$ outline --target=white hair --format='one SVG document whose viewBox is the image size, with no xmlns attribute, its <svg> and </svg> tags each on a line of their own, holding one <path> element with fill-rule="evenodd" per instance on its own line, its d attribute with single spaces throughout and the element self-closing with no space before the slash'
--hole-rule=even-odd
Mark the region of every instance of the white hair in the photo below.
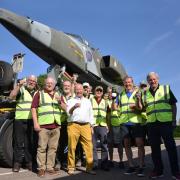
<svg viewBox="0 0 180 180">
<path fill-rule="evenodd" d="M 146 77 L 147 81 L 148 81 L 151 76 L 154 75 L 158 80 L 159 78 L 159 77 L 158 73 L 154 72 L 149 72 L 147 75 L 147 79 Z"/>
<path fill-rule="evenodd" d="M 45 79 L 45 83 L 47 83 L 47 81 L 51 80 L 49 81 L 53 82 L 54 85 L 56 85 L 56 81 L 53 77 L 49 76 Z"/>
<path fill-rule="evenodd" d="M 29 79 L 34 79 L 37 83 L 37 77 L 34 75 L 30 75 L 26 78 Z"/>
</svg>

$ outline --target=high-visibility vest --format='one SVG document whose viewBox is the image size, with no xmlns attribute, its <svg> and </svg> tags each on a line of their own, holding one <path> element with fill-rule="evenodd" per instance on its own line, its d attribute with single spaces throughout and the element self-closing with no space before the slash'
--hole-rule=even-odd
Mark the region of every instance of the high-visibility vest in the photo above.
<svg viewBox="0 0 180 180">
<path fill-rule="evenodd" d="M 157 120 L 161 122 L 168 122 L 172 121 L 172 108 L 170 104 L 169 105 L 170 95 L 170 89 L 169 85 L 160 85 L 156 92 L 154 98 L 148 88 L 147 91 L 144 92 L 142 99 L 146 109 L 147 119 L 147 123 L 149 123 L 157 121 Z"/>
<path fill-rule="evenodd" d="M 101 99 L 101 101 L 99 105 L 94 97 L 93 99 L 92 97 L 91 101 L 93 109 L 94 116 L 95 122 L 95 126 L 100 126 L 98 125 L 103 126 L 107 126 L 106 118 L 107 112 L 107 104 L 104 99 Z"/>
<path fill-rule="evenodd" d="M 52 124 L 56 122 L 59 126 L 61 123 L 60 119 L 61 117 L 61 111 L 60 106 L 58 102 L 55 97 L 58 95 L 57 91 L 54 95 L 53 100 L 48 93 L 44 92 L 44 90 L 43 90 L 39 92 L 40 94 L 39 104 L 38 111 L 38 123 L 41 125 Z"/>
<path fill-rule="evenodd" d="M 111 123 L 111 126 L 120 126 L 120 124 L 122 124 L 120 117 L 120 110 L 111 110 L 111 115 L 110 119 Z"/>
<path fill-rule="evenodd" d="M 67 122 L 68 117 L 67 112 L 62 109 L 61 110 L 61 119 L 60 119 L 62 124 L 68 123 Z M 63 95 L 62 97 L 65 103 L 67 103 L 67 101 L 65 97 Z"/>
<path fill-rule="evenodd" d="M 128 98 L 126 94 L 125 89 L 119 96 L 120 108 L 121 116 L 120 114 L 120 119 L 122 123 L 132 122 L 133 123 L 142 123 L 142 121 L 141 112 L 139 112 L 135 110 L 135 111 L 130 108 L 130 104 L 136 104 L 136 100 L 137 102 L 135 95 L 137 92 L 137 90 L 134 90 L 131 96 Z"/>
<path fill-rule="evenodd" d="M 106 117 L 109 125 L 110 121 L 111 112 L 112 100 L 110 99 L 105 99 L 105 101 L 109 110 L 108 112 L 107 110 L 107 114 Z"/>
<path fill-rule="evenodd" d="M 32 102 L 32 98 L 33 98 L 29 92 L 28 93 L 28 89 L 27 91 L 23 85 L 20 89 L 21 94 L 19 100 L 18 98 L 16 106 L 15 119 L 18 120 L 22 119 L 24 120 L 28 119 L 32 119 L 31 106 Z"/>
</svg>

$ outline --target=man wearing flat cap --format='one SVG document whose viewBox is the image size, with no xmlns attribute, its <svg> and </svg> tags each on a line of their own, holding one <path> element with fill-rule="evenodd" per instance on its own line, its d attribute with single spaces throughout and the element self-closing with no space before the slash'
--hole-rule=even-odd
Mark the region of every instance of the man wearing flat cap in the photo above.
<svg viewBox="0 0 180 180">
<path fill-rule="evenodd" d="M 98 161 L 96 145 L 97 145 L 97 141 L 98 139 L 100 140 L 101 150 L 101 159 L 102 157 L 101 164 L 101 168 L 106 171 L 108 171 L 109 170 L 108 165 L 108 156 L 107 139 L 107 135 L 108 129 L 106 120 L 107 110 L 107 104 L 105 100 L 103 98 L 103 87 L 101 86 L 97 86 L 95 89 L 95 94 L 93 98 L 91 99 L 93 110 L 95 123 L 94 127 L 93 142 L 93 163 L 94 169 L 97 169 L 98 167 Z"/>
</svg>

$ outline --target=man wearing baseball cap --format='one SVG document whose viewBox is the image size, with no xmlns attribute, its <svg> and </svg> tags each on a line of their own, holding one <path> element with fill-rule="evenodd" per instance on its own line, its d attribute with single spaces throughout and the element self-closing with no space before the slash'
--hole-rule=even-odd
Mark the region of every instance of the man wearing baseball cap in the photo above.
<svg viewBox="0 0 180 180">
<path fill-rule="evenodd" d="M 95 94 L 91 101 L 93 109 L 95 123 L 94 127 L 93 142 L 93 156 L 94 160 L 93 164 L 95 170 L 96 169 L 98 168 L 98 164 L 97 149 L 96 147 L 98 138 L 100 140 L 101 150 L 101 159 L 102 157 L 101 164 L 101 168 L 106 171 L 108 171 L 109 170 L 108 165 L 108 156 L 107 139 L 107 135 L 108 129 L 106 120 L 107 110 L 107 104 L 105 100 L 103 98 L 103 87 L 101 86 L 97 86 L 95 89 Z"/>
</svg>

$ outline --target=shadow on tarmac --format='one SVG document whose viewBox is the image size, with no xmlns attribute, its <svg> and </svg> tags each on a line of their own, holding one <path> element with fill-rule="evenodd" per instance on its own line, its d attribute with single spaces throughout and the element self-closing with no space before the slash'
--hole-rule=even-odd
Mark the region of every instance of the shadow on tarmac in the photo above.
<svg viewBox="0 0 180 180">
<path fill-rule="evenodd" d="M 120 170 L 118 166 L 118 162 L 114 162 L 115 166 L 116 167 L 110 168 L 112 169 L 108 172 L 102 171 L 103 170 L 99 170 L 95 171 L 98 173 L 95 175 L 90 175 L 82 171 L 80 171 L 78 170 L 77 174 L 76 174 L 69 176 L 54 178 L 52 179 L 55 180 L 93 180 L 91 179 L 96 180 L 127 180 L 134 179 L 132 180 L 145 179 L 149 179 L 148 175 L 151 171 L 153 167 L 152 165 L 151 156 L 152 155 L 148 154 L 145 156 L 145 160 L 146 168 L 144 169 L 145 177 L 137 177 L 137 175 L 136 174 L 130 175 L 124 175 L 125 170 Z M 168 157 L 167 152 L 166 150 L 161 150 L 164 167 L 164 177 L 159 179 L 165 180 L 169 180 L 172 179 L 170 169 Z M 177 145 L 177 149 L 179 161 L 177 162 L 180 162 L 180 144 L 178 147 Z M 137 165 L 137 158 L 134 159 L 134 160 Z M 127 161 L 125 161 L 125 165 L 127 168 Z M 125 157 L 125 154 L 124 155 Z M 180 164 L 179 165 L 180 167 Z"/>
</svg>

